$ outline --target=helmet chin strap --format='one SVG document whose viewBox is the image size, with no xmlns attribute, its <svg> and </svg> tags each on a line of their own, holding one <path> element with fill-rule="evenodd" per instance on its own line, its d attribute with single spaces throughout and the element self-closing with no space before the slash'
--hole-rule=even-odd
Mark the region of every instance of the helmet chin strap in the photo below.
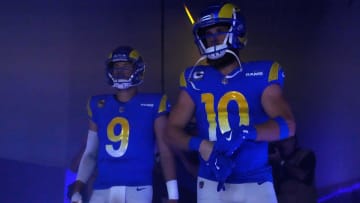
<svg viewBox="0 0 360 203">
<path fill-rule="evenodd" d="M 206 55 L 202 55 L 196 62 L 192 67 L 191 71 L 189 75 L 188 80 L 192 87 L 196 90 L 200 90 L 201 89 L 197 88 L 191 79 L 191 77 L 193 73 L 195 68 L 199 63 L 209 57 Z M 237 55 L 236 53 L 229 49 L 227 49 L 226 48 L 225 53 L 229 53 L 233 55 L 235 58 L 238 64 L 239 64 L 240 70 L 237 71 L 231 75 L 227 75 L 224 77 L 228 78 L 232 78 L 235 77 L 238 73 L 242 72 L 242 65 L 240 59 Z"/>
<path fill-rule="evenodd" d="M 125 89 L 127 89 L 132 86 L 127 83 L 115 83 L 111 86 L 117 89 L 124 90 Z"/>
<path fill-rule="evenodd" d="M 232 54 L 235 58 L 236 59 L 238 64 L 239 64 L 240 69 L 242 70 L 242 65 L 240 59 L 236 53 L 229 49 L 228 49 L 224 52 Z"/>
<path fill-rule="evenodd" d="M 239 65 L 239 66 L 242 71 L 242 65 L 240 59 L 237 55 L 236 53 L 229 49 L 227 49 L 226 48 L 225 53 L 229 53 L 233 55 L 234 56 L 236 60 Z M 200 57 L 193 66 L 194 67 L 198 65 L 199 63 L 209 57 L 206 55 L 204 55 Z M 190 72 L 192 73 L 194 71 Z M 190 75 L 191 77 L 191 73 Z"/>
<path fill-rule="evenodd" d="M 131 83 L 131 78 L 127 80 L 125 79 L 115 79 L 109 72 L 108 75 L 111 79 L 113 83 L 112 87 L 115 87 L 113 88 L 124 90 L 122 89 L 127 89 L 133 86 L 137 86 L 141 84 L 142 82 L 135 84 L 135 85 Z"/>
<path fill-rule="evenodd" d="M 206 49 L 205 53 L 210 53 L 212 54 L 207 54 L 207 58 L 208 58 L 213 60 L 218 59 L 224 56 L 226 52 L 227 46 L 226 44 L 220 44 L 222 45 L 218 45 L 210 47 Z"/>
</svg>

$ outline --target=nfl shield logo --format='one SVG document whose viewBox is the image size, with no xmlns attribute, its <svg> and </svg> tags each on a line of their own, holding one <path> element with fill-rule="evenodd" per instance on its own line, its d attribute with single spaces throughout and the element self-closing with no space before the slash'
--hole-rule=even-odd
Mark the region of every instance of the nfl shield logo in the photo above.
<svg viewBox="0 0 360 203">
<path fill-rule="evenodd" d="M 199 187 L 201 190 L 204 186 L 204 181 L 200 181 L 199 183 Z"/>
</svg>

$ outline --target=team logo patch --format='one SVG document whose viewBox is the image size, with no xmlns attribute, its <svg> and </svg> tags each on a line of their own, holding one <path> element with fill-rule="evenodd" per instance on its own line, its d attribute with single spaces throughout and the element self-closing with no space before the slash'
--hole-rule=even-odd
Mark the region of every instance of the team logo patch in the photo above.
<svg viewBox="0 0 360 203">
<path fill-rule="evenodd" d="M 119 108 L 119 112 L 121 113 L 125 111 L 125 107 L 121 106 Z"/>
<path fill-rule="evenodd" d="M 231 131 L 229 136 L 227 137 L 224 138 L 228 141 L 231 141 L 232 137 L 232 131 Z"/>
<path fill-rule="evenodd" d="M 204 181 L 200 181 L 199 183 L 199 187 L 201 190 L 204 186 Z"/>
<path fill-rule="evenodd" d="M 97 104 L 98 108 L 103 108 L 105 104 L 105 100 L 100 100 L 100 102 L 99 100 Z"/>
</svg>

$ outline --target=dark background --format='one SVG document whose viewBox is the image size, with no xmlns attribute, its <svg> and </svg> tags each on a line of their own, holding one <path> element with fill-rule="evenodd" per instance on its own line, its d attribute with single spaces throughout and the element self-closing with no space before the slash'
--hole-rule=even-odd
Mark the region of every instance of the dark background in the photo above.
<svg viewBox="0 0 360 203">
<path fill-rule="evenodd" d="M 87 129 L 86 103 L 88 97 L 95 94 L 112 92 L 111 88 L 105 83 L 104 62 L 111 50 L 119 45 L 128 44 L 138 49 L 147 63 L 144 83 L 140 89 L 145 92 L 164 91 L 174 104 L 178 90 L 178 76 L 184 68 L 194 64 L 199 55 L 194 43 L 191 31 L 192 27 L 184 11 L 183 2 L 187 4 L 195 18 L 201 9 L 212 1 L 150 0 L 106 0 L 102 1 L 54 0 L 33 0 L 29 1 L 13 0 L 0 2 L 0 95 L 0 176 L 3 183 L 0 187 L 0 202 L 62 202 L 65 171 L 69 166 L 72 158 L 77 154 L 86 139 Z M 248 46 L 241 52 L 242 60 L 270 59 L 278 61 L 286 70 L 285 93 L 292 106 L 297 122 L 297 133 L 301 145 L 314 150 L 317 156 L 316 183 L 319 190 L 323 191 L 343 185 L 349 185 L 360 179 L 360 133 L 359 120 L 360 110 L 357 106 L 360 102 L 359 88 L 360 60 L 359 48 L 360 42 L 360 0 L 355 0 L 241 0 L 233 2 L 240 6 L 246 17 L 248 28 Z"/>
</svg>

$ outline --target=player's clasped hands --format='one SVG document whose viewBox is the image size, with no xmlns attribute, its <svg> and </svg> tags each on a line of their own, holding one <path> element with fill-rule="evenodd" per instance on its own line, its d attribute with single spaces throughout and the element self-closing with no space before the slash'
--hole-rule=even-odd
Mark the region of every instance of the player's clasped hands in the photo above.
<svg viewBox="0 0 360 203">
<path fill-rule="evenodd" d="M 224 133 L 217 137 L 218 139 L 214 145 L 214 149 L 215 149 L 222 152 L 226 155 L 228 156 L 232 156 L 241 146 L 244 141 L 249 140 L 255 140 L 256 138 L 256 130 L 253 126 L 249 126 L 241 125 L 241 126 L 234 128 L 231 130 Z"/>
<path fill-rule="evenodd" d="M 256 131 L 254 127 L 244 126 L 240 126 L 235 128 L 220 135 L 214 145 L 213 149 L 207 162 L 207 164 L 211 169 L 219 183 L 216 191 L 225 190 L 224 184 L 226 180 L 231 174 L 232 170 L 235 166 L 235 159 L 239 149 L 244 141 L 248 139 L 251 140 L 256 138 Z"/>
<path fill-rule="evenodd" d="M 218 184 L 217 191 L 224 190 L 225 190 L 225 188 L 224 184 L 226 180 L 230 175 L 234 166 L 234 163 L 231 157 L 224 154 L 214 149 L 213 152 L 212 152 L 208 161 L 207 160 L 207 165 L 210 167 L 218 182 Z"/>
</svg>

